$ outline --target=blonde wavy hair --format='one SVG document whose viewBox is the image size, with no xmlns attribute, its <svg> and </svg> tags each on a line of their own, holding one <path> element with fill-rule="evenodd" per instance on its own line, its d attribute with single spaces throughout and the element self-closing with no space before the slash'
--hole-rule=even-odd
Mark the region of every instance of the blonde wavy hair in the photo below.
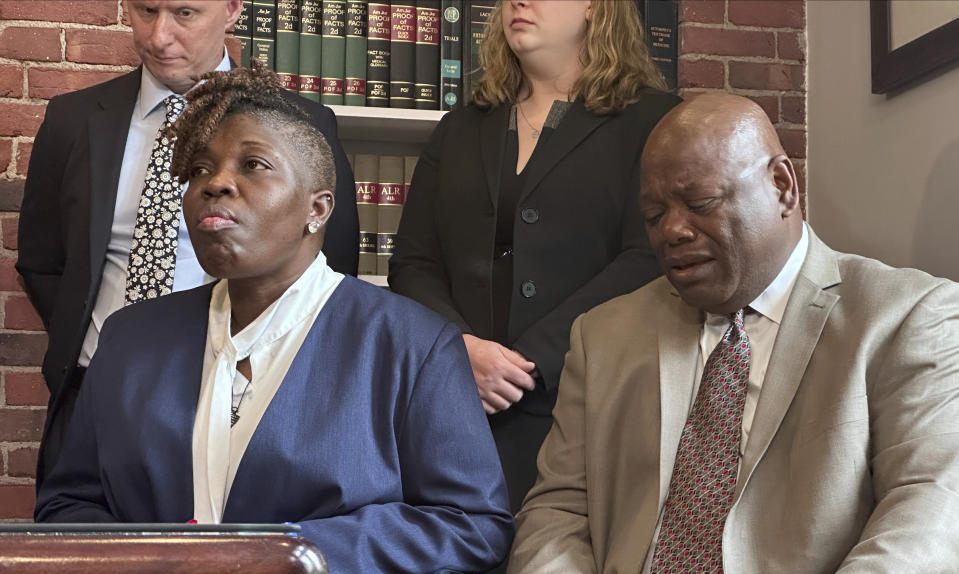
<svg viewBox="0 0 959 574">
<path fill-rule="evenodd" d="M 639 99 L 639 91 L 646 87 L 666 89 L 665 81 L 650 56 L 646 44 L 644 31 L 635 2 L 631 0 L 592 0 L 591 18 L 588 23 L 582 56 L 583 72 L 574 85 L 572 96 L 582 96 L 586 109 L 597 114 L 609 114 L 618 112 Z M 501 17 L 503 0 L 499 0 L 491 13 L 486 36 L 480 47 L 479 60 L 483 70 L 483 76 L 474 87 L 472 96 L 475 103 L 483 108 L 515 103 L 523 85 L 523 74 L 518 59 L 507 43 Z"/>
</svg>

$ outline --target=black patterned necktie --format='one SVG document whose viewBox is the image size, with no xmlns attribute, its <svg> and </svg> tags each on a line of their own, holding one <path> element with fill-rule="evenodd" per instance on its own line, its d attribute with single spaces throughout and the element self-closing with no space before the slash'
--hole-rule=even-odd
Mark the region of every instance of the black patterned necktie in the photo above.
<svg viewBox="0 0 959 574">
<path fill-rule="evenodd" d="M 737 480 L 743 415 L 750 365 L 751 349 L 743 324 L 744 311 L 740 310 L 729 318 L 732 323 L 708 358 L 694 404 L 681 436 L 651 570 L 656 574 L 674 574 L 689 572 L 719 574 L 723 573 L 722 550 L 722 535 Z"/>
<path fill-rule="evenodd" d="M 139 200 L 128 265 L 125 300 L 125 305 L 171 293 L 173 287 L 181 202 L 181 186 L 170 171 L 175 138 L 167 138 L 164 133 L 176 120 L 185 107 L 183 97 L 172 95 L 163 100 L 166 110 L 166 117 L 155 139 L 146 173 L 144 186 Z"/>
</svg>

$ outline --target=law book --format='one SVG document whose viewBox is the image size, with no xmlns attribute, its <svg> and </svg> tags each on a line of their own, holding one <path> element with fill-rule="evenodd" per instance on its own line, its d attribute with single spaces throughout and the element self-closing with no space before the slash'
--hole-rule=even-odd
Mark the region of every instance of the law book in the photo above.
<svg viewBox="0 0 959 574">
<path fill-rule="evenodd" d="M 377 238 L 379 187 L 379 157 L 371 154 L 355 154 L 354 159 L 354 173 L 359 230 L 359 251 L 358 274 L 365 275 L 377 275 Z"/>
<path fill-rule="evenodd" d="M 377 212 L 377 275 L 388 275 L 388 261 L 392 254 L 399 223 L 405 198 L 405 158 L 401 156 L 379 156 L 379 194 Z"/>
<path fill-rule="evenodd" d="M 463 0 L 442 0 L 440 52 L 441 61 L 440 70 L 440 110 L 450 110 L 459 107 L 463 101 L 463 80 L 462 76 L 463 66 L 463 32 L 465 19 L 463 15 Z"/>
<path fill-rule="evenodd" d="M 390 108 L 414 108 L 415 43 L 416 37 L 416 11 L 415 0 L 391 0 L 391 27 L 390 48 L 391 52 L 390 71 Z"/>
<path fill-rule="evenodd" d="M 414 109 L 439 110 L 440 43 L 440 0 L 416 0 L 416 35 L 414 77 Z"/>
<path fill-rule="evenodd" d="M 266 67 L 271 70 L 275 70 L 275 44 L 276 22 L 276 3 L 272 0 L 253 0 L 253 10 L 252 53 L 251 58 L 258 60 Z"/>
<path fill-rule="evenodd" d="M 299 55 L 299 93 L 304 97 L 316 102 L 320 102 L 321 58 L 321 39 L 322 5 L 321 0 L 300 0 L 300 32 Z"/>
<path fill-rule="evenodd" d="M 244 67 L 249 67 L 252 53 L 252 32 L 250 27 L 250 23 L 252 16 L 253 4 L 252 0 L 244 0 L 242 4 L 242 10 L 234 26 L 233 36 L 239 41 L 240 49 L 240 64 Z"/>
<path fill-rule="evenodd" d="M 321 87 L 321 103 L 329 105 L 342 105 L 344 101 L 346 32 L 346 0 L 322 0 L 322 23 L 321 27 L 322 43 L 321 68 L 322 72 Z"/>
<path fill-rule="evenodd" d="M 646 40 L 648 45 L 651 58 L 657 65 L 665 80 L 669 91 L 675 91 L 677 87 L 678 35 L 678 4 L 676 0 L 637 0 L 645 31 Z"/>
<path fill-rule="evenodd" d="M 276 7 L 276 72 L 284 88 L 291 91 L 297 91 L 299 87 L 299 47 L 300 11 L 299 0 L 277 0 Z"/>
<path fill-rule="evenodd" d="M 389 1 L 379 0 L 369 0 L 367 12 L 367 38 L 366 105 L 372 107 L 389 107 L 390 93 L 390 60 L 391 10 Z"/>
<path fill-rule="evenodd" d="M 468 0 L 470 5 L 469 26 L 469 49 L 464 48 L 464 57 L 468 62 L 464 76 L 464 90 L 467 100 L 471 99 L 472 92 L 476 83 L 482 75 L 482 70 L 479 60 L 479 47 L 485 36 L 488 23 L 495 4 L 495 0 Z"/>
<path fill-rule="evenodd" d="M 346 31 L 345 79 L 344 94 L 344 101 L 345 105 L 366 106 L 367 33 L 368 4 L 367 0 L 347 0 Z"/>
</svg>

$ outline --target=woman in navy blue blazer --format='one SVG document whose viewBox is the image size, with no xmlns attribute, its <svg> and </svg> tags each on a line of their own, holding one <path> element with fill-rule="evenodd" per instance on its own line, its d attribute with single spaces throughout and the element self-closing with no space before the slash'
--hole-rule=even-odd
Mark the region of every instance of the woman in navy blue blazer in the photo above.
<svg viewBox="0 0 959 574">
<path fill-rule="evenodd" d="M 334 573 L 484 571 L 504 559 L 513 535 L 503 474 L 475 386 L 459 329 L 416 303 L 332 271 L 321 252 L 324 225 L 333 209 L 334 172 L 330 148 L 302 112 L 282 98 L 276 76 L 263 70 L 237 69 L 205 76 L 206 82 L 188 95 L 190 104 L 170 135 L 179 138 L 169 171 L 190 184 L 182 208 L 199 261 L 221 282 L 127 307 L 108 318 L 80 394 L 63 455 L 39 491 L 35 519 L 45 522 L 186 522 L 299 523 L 304 536 L 319 547 Z"/>
</svg>

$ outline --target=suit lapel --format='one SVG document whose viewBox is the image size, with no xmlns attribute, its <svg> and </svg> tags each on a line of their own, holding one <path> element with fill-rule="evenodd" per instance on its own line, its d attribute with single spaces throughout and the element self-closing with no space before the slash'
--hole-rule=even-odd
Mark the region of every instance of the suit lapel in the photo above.
<svg viewBox="0 0 959 574">
<path fill-rule="evenodd" d="M 118 185 L 128 132 L 140 85 L 141 68 L 123 77 L 113 90 L 103 96 L 98 103 L 100 109 L 89 118 L 88 125 L 90 172 L 90 246 L 91 268 L 94 276 L 98 276 L 109 241 L 117 195 Z"/>
<path fill-rule="evenodd" d="M 668 318 L 660 329 L 659 342 L 661 435 L 660 440 L 660 502 L 664 501 L 667 494 L 679 442 L 692 403 L 696 374 L 696 361 L 699 355 L 698 345 L 703 319 L 699 311 L 685 304 L 669 286 L 675 307 L 664 315 Z"/>
<path fill-rule="evenodd" d="M 493 206 L 497 205 L 499 188 L 503 166 L 503 158 L 508 127 L 509 106 L 501 105 L 481 117 L 479 134 L 481 155 L 483 166 L 491 201 Z"/>
<path fill-rule="evenodd" d="M 581 101 L 577 100 L 572 105 L 554 132 L 544 144 L 543 148 L 536 151 L 536 162 L 529 162 L 529 170 L 519 201 L 523 201 L 551 170 L 592 132 L 602 124 L 609 120 L 609 116 L 598 116 L 588 112 Z"/>
<path fill-rule="evenodd" d="M 835 253 L 819 240 L 807 226 L 809 237 L 809 250 L 786 307 L 768 365 L 737 482 L 734 501 L 738 499 L 749 478 L 775 435 L 797 391 L 811 356 L 817 345 L 826 321 L 839 296 L 827 290 L 840 283 L 841 279 Z"/>
</svg>

